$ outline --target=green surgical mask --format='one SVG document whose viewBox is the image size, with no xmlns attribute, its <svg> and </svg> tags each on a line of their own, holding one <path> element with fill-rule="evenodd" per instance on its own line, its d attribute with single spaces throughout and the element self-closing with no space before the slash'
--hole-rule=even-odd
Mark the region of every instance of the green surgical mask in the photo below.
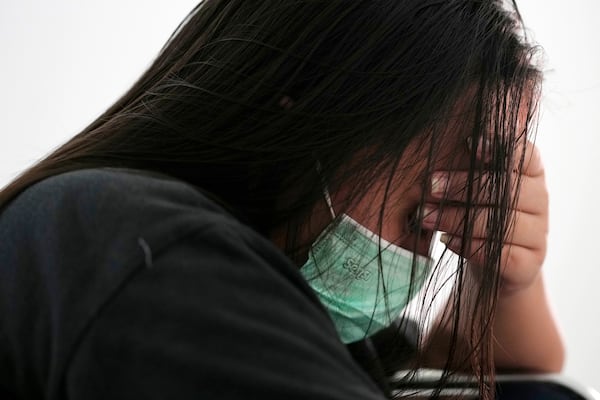
<svg viewBox="0 0 600 400">
<path fill-rule="evenodd" d="M 347 215 L 342 215 L 339 222 L 334 226 L 327 229 L 319 236 L 309 251 L 309 258 L 300 271 L 328 311 L 343 343 L 350 343 L 363 339 L 392 324 L 415 294 L 421 287 L 431 268 L 432 258 L 421 256 L 386 241 L 357 222 Z M 412 289 L 410 286 L 413 257 L 416 265 Z M 332 216 L 335 218 L 328 194 L 326 193 Z M 381 257 L 381 271 L 378 261 Z"/>
</svg>

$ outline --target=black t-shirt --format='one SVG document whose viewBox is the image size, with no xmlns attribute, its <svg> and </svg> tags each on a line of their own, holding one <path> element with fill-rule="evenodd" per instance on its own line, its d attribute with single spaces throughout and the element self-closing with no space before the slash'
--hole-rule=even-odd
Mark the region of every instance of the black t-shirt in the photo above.
<svg viewBox="0 0 600 400">
<path fill-rule="evenodd" d="M 122 169 L 89 169 L 53 176 L 27 189 L 0 214 L 0 387 L 19 398 L 72 399 L 339 399 L 383 399 L 383 395 L 353 359 L 340 341 L 325 310 L 290 260 L 264 238 L 242 224 L 192 186 L 163 176 Z"/>
</svg>

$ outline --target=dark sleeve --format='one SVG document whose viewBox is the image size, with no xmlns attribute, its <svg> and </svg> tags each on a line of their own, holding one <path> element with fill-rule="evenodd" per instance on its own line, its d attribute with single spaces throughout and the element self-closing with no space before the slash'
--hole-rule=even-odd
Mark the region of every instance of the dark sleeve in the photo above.
<svg viewBox="0 0 600 400">
<path fill-rule="evenodd" d="M 148 247 L 147 266 L 126 283 L 97 316 L 77 348 L 67 371 L 65 386 L 67 398 L 74 399 L 232 399 L 246 398 L 257 399 L 383 399 L 382 395 L 372 382 L 352 360 L 345 348 L 336 337 L 331 323 L 323 310 L 298 279 L 299 275 L 279 252 L 257 248 L 231 227 L 221 226 L 193 233 L 156 254 Z"/>
</svg>

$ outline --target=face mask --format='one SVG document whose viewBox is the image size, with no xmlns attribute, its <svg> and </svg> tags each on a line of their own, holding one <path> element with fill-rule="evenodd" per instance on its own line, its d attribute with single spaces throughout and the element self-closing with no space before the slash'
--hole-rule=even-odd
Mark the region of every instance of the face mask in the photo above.
<svg viewBox="0 0 600 400">
<path fill-rule="evenodd" d="M 325 230 L 317 239 L 309 252 L 309 258 L 300 271 L 328 311 L 343 343 L 350 343 L 363 339 L 392 324 L 415 294 L 421 287 L 431 268 L 432 262 L 431 258 L 421 256 L 386 241 L 357 222 L 347 215 L 342 215 L 338 224 Z M 413 257 L 416 265 L 412 289 L 410 287 Z M 335 217 L 328 194 L 325 194 L 333 217 Z M 381 270 L 379 266 L 379 256 L 381 260 Z"/>
</svg>

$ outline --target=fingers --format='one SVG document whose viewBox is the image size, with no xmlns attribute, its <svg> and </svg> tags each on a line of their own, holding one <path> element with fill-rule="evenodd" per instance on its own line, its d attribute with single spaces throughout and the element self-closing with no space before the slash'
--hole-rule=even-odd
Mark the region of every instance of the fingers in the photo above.
<svg viewBox="0 0 600 400">
<path fill-rule="evenodd" d="M 431 201 L 445 201 L 465 203 L 468 199 L 467 185 L 468 179 L 468 172 L 464 171 L 437 171 L 432 174 L 431 185 Z M 548 207 L 548 194 L 543 173 L 536 176 L 532 176 L 524 175 L 520 176 L 521 181 L 517 200 L 513 207 L 517 210 L 534 214 L 544 213 Z M 473 184 L 473 192 L 471 201 L 474 205 L 483 206 L 489 206 L 494 203 L 489 198 L 489 192 L 488 185 L 492 184 L 490 175 L 486 173 L 475 176 Z M 513 173 L 513 183 L 519 178 L 518 173 Z"/>
<path fill-rule="evenodd" d="M 490 206 L 496 203 L 496 199 L 490 199 L 491 189 L 499 184 L 490 172 L 476 173 L 472 179 L 472 184 L 469 189 L 469 171 L 435 171 L 431 177 L 430 185 L 431 201 L 434 202 L 442 200 L 446 201 L 466 203 L 469 199 L 473 205 Z M 525 147 L 520 147 L 517 156 L 522 158 L 523 163 L 521 168 L 512 172 L 511 182 L 515 183 L 520 181 L 519 192 L 512 193 L 513 196 L 518 194 L 515 203 L 510 206 L 517 210 L 533 214 L 547 213 L 548 203 L 548 196 L 543 167 L 539 150 L 528 140 Z"/>
<path fill-rule="evenodd" d="M 437 171 L 432 174 L 430 185 L 430 194 L 424 207 L 422 224 L 424 229 L 444 231 L 443 241 L 450 250 L 467 259 L 471 265 L 485 265 L 487 255 L 483 246 L 489 242 L 490 229 L 494 227 L 490 221 L 494 207 L 498 206 L 498 200 L 491 197 L 491 193 L 502 190 L 491 171 L 479 172 L 472 177 L 472 184 L 469 188 L 469 171 Z M 534 278 L 539 271 L 546 253 L 548 225 L 548 196 L 543 167 L 539 151 L 533 143 L 527 141 L 518 143 L 514 160 L 515 167 L 510 178 L 511 183 L 520 182 L 518 192 L 513 184 L 508 194 L 512 200 L 505 211 L 510 213 L 507 237 L 502 238 L 501 259 L 503 285 L 515 288 L 526 287 Z M 464 240 L 464 226 L 467 215 L 466 202 L 472 205 L 468 242 Z M 485 163 L 488 156 L 478 151 L 478 160 Z"/>
<path fill-rule="evenodd" d="M 515 159 L 519 161 L 522 157 L 523 163 L 521 170 L 515 172 L 518 172 L 525 176 L 533 177 L 537 177 L 544 174 L 544 169 L 539 149 L 534 145 L 531 141 L 527 140 L 525 146 L 518 146 Z"/>
<path fill-rule="evenodd" d="M 464 205 L 468 199 L 467 189 L 468 171 L 435 171 L 431 181 L 431 195 L 425 205 L 422 224 L 425 229 L 445 232 L 447 248 L 466 258 L 473 264 L 484 264 L 485 255 L 481 248 L 489 236 L 490 218 L 495 204 L 489 199 L 493 176 L 488 172 L 479 173 L 473 179 L 471 199 L 473 218 L 470 224 L 469 243 L 462 243 L 464 235 L 464 224 L 467 211 Z M 509 220 L 510 224 L 507 236 L 504 240 L 502 254 L 502 261 L 508 272 L 516 265 L 540 266 L 546 252 L 548 225 L 548 196 L 543 167 L 539 152 L 532 143 L 528 142 L 522 149 L 523 162 L 521 172 L 513 171 L 512 182 L 520 181 L 519 192 L 510 194 L 516 198 L 508 212 L 512 213 Z M 521 272 L 507 273 L 505 277 L 518 281 Z"/>
<path fill-rule="evenodd" d="M 489 199 L 494 183 L 492 174 L 484 172 L 473 177 L 472 194 L 467 193 L 469 173 L 465 171 L 437 171 L 432 174 L 431 185 L 431 193 L 423 213 L 423 228 L 443 231 L 454 237 L 462 237 L 465 229 L 464 224 L 467 212 L 464 205 L 470 196 L 471 204 L 474 208 L 470 238 L 484 240 L 490 233 L 488 229 L 490 214 L 496 204 Z M 543 167 L 539 152 L 533 143 L 527 142 L 523 149 L 523 166 L 521 176 L 518 171 L 513 172 L 512 181 L 516 182 L 520 179 L 519 192 L 509 194 L 516 197 L 516 201 L 510 204 L 511 224 L 505 244 L 531 249 L 545 248 L 548 225 L 548 196 Z"/>
<path fill-rule="evenodd" d="M 514 172 L 527 176 L 537 176 L 543 173 L 544 170 L 539 150 L 535 144 L 524 137 L 522 139 L 518 140 L 514 149 L 515 151 L 512 157 L 516 167 Z M 485 146 L 481 143 L 479 143 L 476 152 L 478 161 L 485 163 L 489 162 L 491 158 L 492 147 L 490 143 Z M 521 159 L 523 163 L 521 164 Z"/>
<path fill-rule="evenodd" d="M 548 229 L 547 220 L 543 215 L 532 214 L 520 211 L 514 211 L 514 219 L 507 238 L 505 238 L 505 244 L 514 245 L 525 248 L 534 249 L 544 246 Z M 466 209 L 459 207 L 439 207 L 433 204 L 425 205 L 422 224 L 423 228 L 430 230 L 438 230 L 446 233 L 452 236 L 462 237 L 464 230 L 464 223 L 466 216 Z M 473 229 L 471 237 L 475 240 L 483 240 L 489 235 L 488 226 L 489 219 L 492 208 L 488 207 L 481 207 L 475 210 L 474 216 L 474 220 L 472 224 Z"/>
<path fill-rule="evenodd" d="M 508 289 L 518 289 L 518 285 L 525 284 L 531 281 L 539 271 L 538 266 L 542 265 L 546 252 L 545 248 L 536 249 L 532 249 L 512 244 L 505 244 L 502 248 L 500 262 L 503 279 L 503 283 L 508 286 L 516 286 Z M 486 256 L 484 247 L 485 241 L 478 239 L 473 239 L 470 243 L 470 249 L 461 249 L 462 238 L 458 236 L 444 235 L 442 239 L 448 249 L 461 256 L 469 260 L 470 264 L 476 266 L 485 265 L 485 260 Z"/>
</svg>

